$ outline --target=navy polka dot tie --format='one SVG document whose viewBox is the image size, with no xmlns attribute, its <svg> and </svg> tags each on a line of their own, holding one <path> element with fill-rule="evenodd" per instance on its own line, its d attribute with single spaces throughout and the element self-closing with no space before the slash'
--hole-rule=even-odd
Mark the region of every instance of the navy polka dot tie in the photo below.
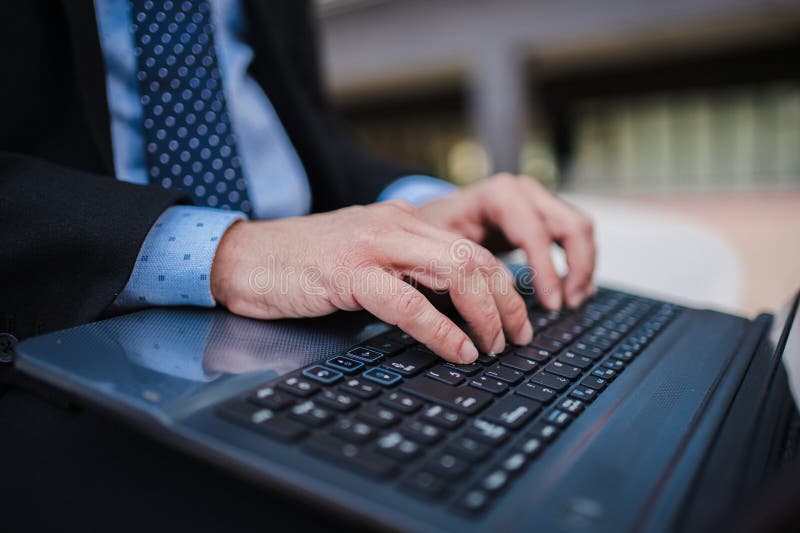
<svg viewBox="0 0 800 533">
<path fill-rule="evenodd" d="M 209 1 L 157 2 L 150 0 L 131 0 L 132 28 L 138 65 L 137 76 L 142 106 L 147 168 L 151 183 L 159 183 L 166 188 L 183 190 L 195 198 L 196 204 L 227 209 L 238 209 L 250 215 L 252 209 L 248 196 L 224 95 L 214 43 Z"/>
</svg>

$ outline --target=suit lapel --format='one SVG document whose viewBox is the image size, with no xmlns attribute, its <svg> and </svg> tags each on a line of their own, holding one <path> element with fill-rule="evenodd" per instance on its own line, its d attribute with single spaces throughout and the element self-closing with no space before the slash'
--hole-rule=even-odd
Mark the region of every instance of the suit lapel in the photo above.
<svg viewBox="0 0 800 533">
<path fill-rule="evenodd" d="M 62 0 L 63 8 L 66 14 L 73 54 L 73 58 L 82 99 L 91 131 L 107 171 L 110 175 L 114 175 L 113 157 L 110 130 L 110 118 L 107 101 L 104 65 L 93 4 L 92 0 Z"/>
</svg>

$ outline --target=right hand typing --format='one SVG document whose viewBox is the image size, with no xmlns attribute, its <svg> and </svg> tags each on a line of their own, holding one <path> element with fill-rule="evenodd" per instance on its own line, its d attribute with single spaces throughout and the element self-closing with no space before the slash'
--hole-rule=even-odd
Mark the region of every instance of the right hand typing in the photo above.
<svg viewBox="0 0 800 533">
<path fill-rule="evenodd" d="M 488 250 L 473 242 L 422 220 L 417 209 L 402 201 L 390 201 L 366 206 L 355 206 L 327 213 L 269 221 L 244 221 L 236 223 L 223 235 L 212 266 L 211 288 L 214 299 L 237 315 L 265 319 L 322 316 L 338 310 L 366 310 L 386 322 L 396 325 L 448 361 L 462 363 L 475 361 L 479 349 L 486 352 L 501 352 L 507 343 L 526 344 L 532 340 L 533 332 L 524 302 L 515 290 L 511 273 Z M 472 339 L 412 285 L 411 281 L 435 290 L 448 292 L 456 308 L 468 324 Z"/>
</svg>

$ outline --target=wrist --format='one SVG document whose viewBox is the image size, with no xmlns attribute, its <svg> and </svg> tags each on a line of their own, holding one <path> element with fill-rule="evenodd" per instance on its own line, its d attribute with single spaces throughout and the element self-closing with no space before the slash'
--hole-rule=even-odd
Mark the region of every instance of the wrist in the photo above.
<svg viewBox="0 0 800 533">
<path fill-rule="evenodd" d="M 249 222 L 240 220 L 233 223 L 222 235 L 213 260 L 210 275 L 210 287 L 212 296 L 216 303 L 226 306 L 230 300 L 230 296 L 233 291 L 235 279 L 234 273 L 237 261 L 241 258 L 243 235 Z"/>
</svg>

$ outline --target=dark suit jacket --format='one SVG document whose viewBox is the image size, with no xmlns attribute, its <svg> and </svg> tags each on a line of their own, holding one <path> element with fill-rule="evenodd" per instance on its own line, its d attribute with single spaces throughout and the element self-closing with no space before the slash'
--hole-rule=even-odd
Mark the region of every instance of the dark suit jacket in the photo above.
<svg viewBox="0 0 800 533">
<path fill-rule="evenodd" d="M 115 180 L 103 63 L 92 0 L 27 0 L 8 4 L 0 21 L 0 48 L 3 60 L 3 82 L 0 86 L 0 316 L 0 332 L 8 330 L 20 338 L 97 319 L 121 291 L 131 273 L 138 250 L 154 220 L 170 205 L 190 201 L 184 195 L 157 187 L 126 184 Z M 250 71 L 272 102 L 302 160 L 310 180 L 315 211 L 374 201 L 380 190 L 406 170 L 374 160 L 359 150 L 345 135 L 323 93 L 309 2 L 300 0 L 245 0 L 245 12 L 249 25 L 249 42 L 255 54 Z"/>
</svg>

